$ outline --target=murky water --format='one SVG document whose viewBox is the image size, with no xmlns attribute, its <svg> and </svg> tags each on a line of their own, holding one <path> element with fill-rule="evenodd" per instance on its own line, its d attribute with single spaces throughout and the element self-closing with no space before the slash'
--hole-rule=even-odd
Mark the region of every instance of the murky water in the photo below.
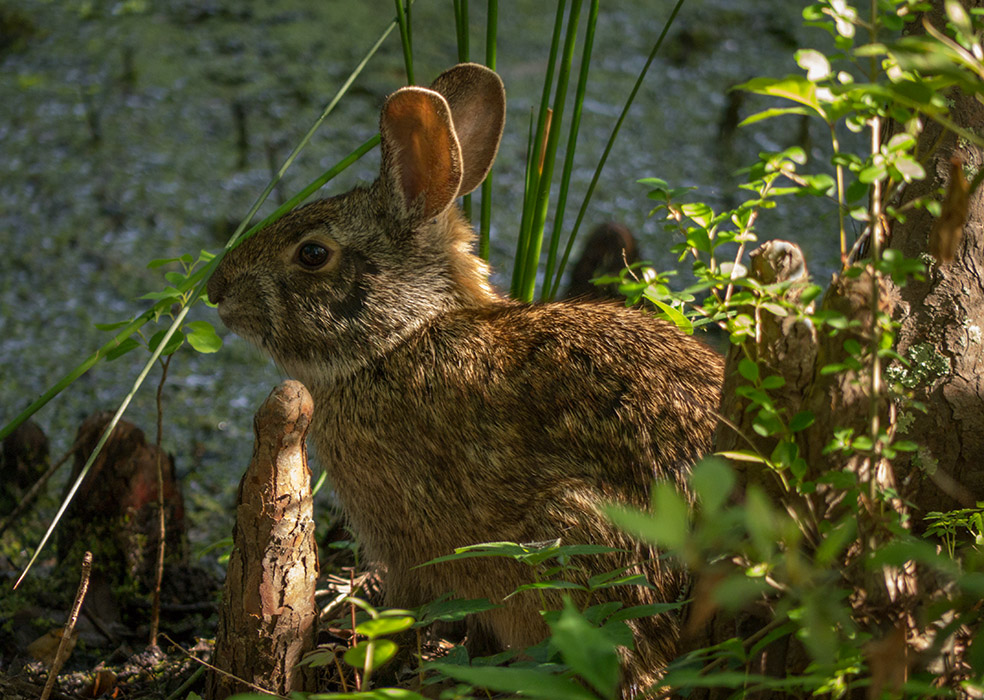
<svg viewBox="0 0 984 700">
<path fill-rule="evenodd" d="M 391 17 L 391 2 L 182 0 L 73 1 L 14 0 L 5 4 L 5 17 L 20 17 L 27 33 L 0 52 L 0 423 L 5 421 L 107 339 L 92 323 L 124 320 L 147 307 L 135 297 L 162 286 L 161 272 L 145 269 L 149 260 L 217 248 Z M 650 176 L 701 188 L 701 196 L 718 207 L 734 201 L 735 170 L 761 150 L 784 147 L 804 139 L 799 122 L 767 123 L 722 139 L 720 129 L 731 86 L 756 75 L 796 72 L 791 53 L 799 45 L 822 40 L 799 27 L 799 2 L 688 0 L 648 77 L 594 195 L 588 221 L 621 220 L 640 234 L 644 256 L 666 269 L 676 265 L 660 222 L 646 217 L 651 205 L 637 179 Z M 251 413 L 280 377 L 266 359 L 230 335 L 221 354 L 202 357 L 183 350 L 173 360 L 165 392 L 165 446 L 175 454 L 200 541 L 227 533 L 233 492 L 251 451 Z M 493 266 L 509 272 L 530 110 L 537 105 L 554 10 L 543 0 L 500 2 L 499 69 L 507 86 L 510 113 L 495 178 Z M 600 17 L 571 198 L 569 226 L 613 123 L 673 4 L 667 0 L 630 0 L 604 10 Z M 381 99 L 404 82 L 399 36 L 395 32 L 286 177 L 279 192 L 293 194 L 374 132 Z M 144 358 L 137 352 L 93 370 L 36 416 L 61 453 L 85 414 L 117 405 Z M 790 237 L 806 247 L 815 271 L 825 277 L 836 261 L 832 207 L 797 200 L 794 208 L 769 212 L 760 219 L 761 238 Z M 419 0 L 412 11 L 417 81 L 426 82 L 457 59 L 450 1 Z M 156 373 L 138 395 L 128 416 L 152 434 Z M 379 157 L 372 153 L 330 186 L 334 192 L 373 176 Z M 484 3 L 472 3 L 472 56 L 481 59 L 484 46 Z M 218 322 L 213 310 L 197 309 L 192 316 Z M 822 142 L 821 124 L 814 124 L 809 135 Z"/>
</svg>

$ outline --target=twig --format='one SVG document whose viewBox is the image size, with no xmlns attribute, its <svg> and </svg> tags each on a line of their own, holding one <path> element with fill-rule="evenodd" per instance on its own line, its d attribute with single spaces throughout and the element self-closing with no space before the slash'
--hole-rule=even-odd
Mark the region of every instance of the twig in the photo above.
<svg viewBox="0 0 984 700">
<path fill-rule="evenodd" d="M 245 685 L 263 694 L 282 699 L 283 700 L 291 700 L 288 697 L 275 693 L 255 684 L 238 677 L 199 658 L 184 648 L 165 633 L 159 635 L 189 658 L 202 666 Z"/>
<path fill-rule="evenodd" d="M 81 570 L 81 578 L 72 608 L 63 630 L 62 635 L 43 690 L 39 700 L 48 700 L 61 667 L 71 652 L 70 641 L 73 635 L 76 622 L 88 587 L 93 556 L 91 552 L 86 551 L 83 558 Z"/>
<path fill-rule="evenodd" d="M 165 700 L 177 700 L 180 698 L 186 697 L 188 689 L 204 674 L 206 667 L 200 664 L 188 679 L 183 683 L 172 693 Z"/>
<path fill-rule="evenodd" d="M 332 657 L 339 675 L 339 680 L 342 687 L 342 693 L 348 693 L 349 691 L 348 685 L 345 679 L 345 675 L 344 670 L 340 662 L 338 657 L 340 653 L 344 654 L 345 649 L 340 647 L 332 650 Z"/>
<path fill-rule="evenodd" d="M 162 438 L 163 410 L 162 395 L 167 376 L 169 365 L 174 354 L 167 356 L 162 362 L 162 373 L 156 394 L 157 421 L 156 440 L 156 470 L 158 497 L 158 531 L 159 539 L 155 569 L 155 583 L 152 594 L 152 603 L 149 638 L 148 644 L 150 648 L 156 647 L 159 628 L 161 588 L 162 586 L 166 529 L 164 503 L 164 488 L 162 468 Z"/>
<path fill-rule="evenodd" d="M 350 648 L 354 648 L 356 641 L 356 609 L 354 603 L 350 602 L 351 624 Z M 354 672 L 354 678 L 357 692 L 362 690 L 362 679 L 356 669 Z M 350 569 L 350 591 L 354 591 L 355 586 L 354 581 L 354 567 Z"/>
</svg>

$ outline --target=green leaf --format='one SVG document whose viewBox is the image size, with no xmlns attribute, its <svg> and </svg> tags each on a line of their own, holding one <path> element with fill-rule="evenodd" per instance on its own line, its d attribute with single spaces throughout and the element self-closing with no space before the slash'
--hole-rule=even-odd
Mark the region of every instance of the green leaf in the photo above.
<svg viewBox="0 0 984 700">
<path fill-rule="evenodd" d="M 603 512 L 619 527 L 628 533 L 650 543 L 666 548 L 679 548 L 685 543 L 689 528 L 688 518 L 689 510 L 683 500 L 673 487 L 665 482 L 654 487 L 652 513 L 621 505 L 614 505 L 603 508 Z"/>
<path fill-rule="evenodd" d="M 811 112 L 803 107 L 789 107 L 787 108 L 777 108 L 767 109 L 747 117 L 738 124 L 740 128 L 754 123 L 779 116 L 790 115 L 807 115 Z"/>
<path fill-rule="evenodd" d="M 973 25 L 969 15 L 959 0 L 945 0 L 945 10 L 948 18 L 956 30 L 966 38 L 974 37 Z"/>
<path fill-rule="evenodd" d="M 469 615 L 498 608 L 503 606 L 491 603 L 486 597 L 481 599 L 466 599 L 438 600 L 424 605 L 416 610 L 417 621 L 414 626 L 418 627 L 425 626 L 437 621 L 451 622 L 463 619 Z"/>
<path fill-rule="evenodd" d="M 706 203 L 685 203 L 680 205 L 680 209 L 685 215 L 704 228 L 708 227 L 712 221 L 714 216 L 713 210 Z"/>
<path fill-rule="evenodd" d="M 796 102 L 810 108 L 825 117 L 816 95 L 816 86 L 804 77 L 791 75 L 784 78 L 774 79 L 760 76 L 736 87 L 740 89 L 757 94 L 783 98 Z"/>
<path fill-rule="evenodd" d="M 147 265 L 147 269 L 155 269 L 171 263 L 178 262 L 182 259 L 178 257 L 169 258 L 157 259 L 150 261 Z"/>
<path fill-rule="evenodd" d="M 853 448 L 857 450 L 867 451 L 872 449 L 874 444 L 872 439 L 868 436 L 863 436 L 856 437 L 851 443 Z"/>
<path fill-rule="evenodd" d="M 815 82 L 823 80 L 829 77 L 831 73 L 831 67 L 829 62 L 825 55 L 819 51 L 814 49 L 801 49 L 795 52 L 794 56 L 797 63 L 800 67 L 807 71 L 807 80 L 811 82 Z"/>
<path fill-rule="evenodd" d="M 906 132 L 901 132 L 891 137 L 891 138 L 885 146 L 886 150 L 890 152 L 894 152 L 902 150 L 906 150 L 916 147 L 916 140 L 914 136 Z"/>
<path fill-rule="evenodd" d="M 204 321 L 194 321 L 187 324 L 184 328 L 186 338 L 191 346 L 197 351 L 204 354 L 217 352 L 222 346 L 222 340 L 217 334 L 211 323 Z"/>
<path fill-rule="evenodd" d="M 603 631 L 589 623 L 577 610 L 569 598 L 565 598 L 564 607 L 559 619 L 550 625 L 552 631 L 551 644 L 560 651 L 562 658 L 569 668 L 584 679 L 605 698 L 614 698 L 619 676 L 619 663 L 615 645 Z"/>
<path fill-rule="evenodd" d="M 756 382 L 759 377 L 759 368 L 757 364 L 746 356 L 739 361 L 738 370 L 741 376 L 750 382 Z"/>
<path fill-rule="evenodd" d="M 764 378 L 762 382 L 762 388 L 768 390 L 772 390 L 784 387 L 786 382 L 784 378 L 778 375 L 771 375 Z"/>
<path fill-rule="evenodd" d="M 314 694 L 306 696 L 308 700 L 427 700 L 424 696 L 413 691 L 401 688 L 380 688 L 362 692 L 346 693 Z M 256 700 L 270 700 L 270 695 L 262 695 L 256 694 Z M 243 696 L 236 696 L 237 700 Z"/>
<path fill-rule="evenodd" d="M 765 556 L 772 552 L 778 539 L 776 530 L 775 515 L 768 498 L 761 489 L 754 485 L 749 487 L 746 494 L 745 513 L 746 527 L 759 554 Z"/>
<path fill-rule="evenodd" d="M 918 443 L 906 440 L 897 440 L 891 445 L 895 450 L 905 452 L 913 452 L 918 451 L 919 447 Z"/>
<path fill-rule="evenodd" d="M 823 569 L 830 567 L 841 553 L 855 538 L 857 527 L 857 521 L 853 518 L 846 518 L 825 533 L 816 550 L 814 557 L 817 566 Z"/>
<path fill-rule="evenodd" d="M 914 181 L 924 179 L 926 175 L 925 171 L 921 164 L 913 158 L 907 156 L 903 156 L 895 160 L 894 165 L 906 183 L 910 183 Z"/>
<path fill-rule="evenodd" d="M 784 438 L 777 443 L 770 457 L 773 463 L 782 467 L 788 467 L 799 455 L 798 446 L 792 441 Z"/>
<path fill-rule="evenodd" d="M 765 302 L 760 305 L 761 308 L 778 317 L 786 317 L 788 313 L 787 309 L 780 304 L 769 302 Z"/>
<path fill-rule="evenodd" d="M 708 517 L 713 516 L 727 501 L 734 487 L 735 477 L 730 467 L 722 460 L 711 457 L 707 457 L 694 466 L 690 479 L 692 485 L 703 507 L 703 514 Z"/>
<path fill-rule="evenodd" d="M 415 621 L 413 617 L 409 616 L 396 616 L 394 617 L 381 617 L 364 621 L 356 627 L 356 632 L 370 638 L 374 638 L 391 635 L 408 629 L 413 626 Z"/>
<path fill-rule="evenodd" d="M 673 603 L 662 603 L 634 606 L 617 611 L 611 616 L 610 620 L 615 621 L 621 621 L 646 617 L 650 617 L 672 611 L 681 609 L 691 601 L 687 600 Z"/>
<path fill-rule="evenodd" d="M 553 580 L 549 581 L 543 581 L 520 585 L 511 593 L 506 597 L 508 598 L 520 592 L 531 590 L 572 590 L 589 591 L 587 587 L 570 581 L 562 580 Z"/>
<path fill-rule="evenodd" d="M 858 177 L 859 181 L 863 183 L 868 184 L 883 180 L 887 177 L 887 168 L 882 164 L 877 164 L 865 168 L 859 172 Z"/>
<path fill-rule="evenodd" d="M 97 323 L 93 324 L 96 329 L 102 331 L 111 331 L 125 326 L 132 322 L 131 320 L 122 321 L 111 323 Z"/>
<path fill-rule="evenodd" d="M 177 301 L 181 299 L 182 293 L 174 287 L 168 286 L 164 290 L 157 292 L 151 292 L 138 297 L 138 299 L 142 299 L 158 301 L 169 299 L 173 299 Z"/>
<path fill-rule="evenodd" d="M 811 411 L 800 411 L 790 420 L 789 427 L 790 432 L 798 432 L 812 425 L 815 419 Z"/>
<path fill-rule="evenodd" d="M 607 572 L 593 576 L 588 579 L 588 586 L 590 590 L 594 590 L 601 589 L 632 585 L 637 586 L 652 587 L 644 576 L 640 574 L 627 574 L 624 569 Z"/>
<path fill-rule="evenodd" d="M 622 551 L 617 548 L 600 545 L 587 544 L 581 545 L 559 545 L 559 539 L 547 542 L 522 545 L 510 542 L 501 542 L 485 543 L 457 548 L 453 554 L 438 557 L 418 566 L 426 566 L 444 562 L 477 557 L 507 557 L 531 565 L 536 565 L 552 557 L 610 553 Z"/>
<path fill-rule="evenodd" d="M 820 295 L 823 291 L 821 286 L 814 284 L 810 284 L 803 289 L 800 298 L 802 304 L 808 304 Z"/>
<path fill-rule="evenodd" d="M 533 669 L 493 667 L 470 667 L 438 662 L 427 664 L 426 668 L 435 670 L 457 680 L 494 691 L 508 693 L 522 693 L 524 697 L 538 698 L 544 700 L 597 700 L 596 696 L 588 689 L 571 679 Z"/>
<path fill-rule="evenodd" d="M 173 354 L 184 343 L 184 334 L 180 331 L 175 331 L 160 355 L 166 356 Z M 151 352 L 155 351 L 167 332 L 167 329 L 162 329 L 153 335 L 148 342 L 148 347 Z"/>
<path fill-rule="evenodd" d="M 669 321 L 673 323 L 679 330 L 688 335 L 692 335 L 694 330 L 693 323 L 678 310 L 654 297 L 649 293 L 653 286 L 649 286 L 643 294 L 644 297 L 661 309 Z"/>
<path fill-rule="evenodd" d="M 127 353 L 140 346 L 139 342 L 133 338 L 125 338 L 118 346 L 107 352 L 105 356 L 108 362 L 117 359 Z"/>
<path fill-rule="evenodd" d="M 768 460 L 761 456 L 751 451 L 725 451 L 716 453 L 714 455 L 737 461 L 756 463 L 768 464 Z"/>
<path fill-rule="evenodd" d="M 166 272 L 164 276 L 166 281 L 171 285 L 177 287 L 183 283 L 187 280 L 187 276 L 180 272 L 174 271 Z"/>
<path fill-rule="evenodd" d="M 363 640 L 345 652 L 343 659 L 349 665 L 359 669 L 365 668 L 368 654 L 372 649 L 372 655 L 370 665 L 370 670 L 374 670 L 380 667 L 392 658 L 398 650 L 397 644 L 391 640 L 385 639 Z"/>
</svg>

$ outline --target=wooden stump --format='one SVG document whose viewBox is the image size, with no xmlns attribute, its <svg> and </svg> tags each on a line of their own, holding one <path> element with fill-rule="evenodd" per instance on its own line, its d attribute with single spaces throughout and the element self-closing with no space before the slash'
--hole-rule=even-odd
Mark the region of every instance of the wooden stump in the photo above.
<svg viewBox="0 0 984 700">
<path fill-rule="evenodd" d="M 304 439 L 313 414 L 313 402 L 306 388 L 297 381 L 285 381 L 273 390 L 254 417 L 254 454 L 240 485 L 233 549 L 227 572 L 213 662 L 220 669 L 240 680 L 213 671 L 209 679 L 207 698 L 221 700 L 235 693 L 255 691 L 255 685 L 282 696 L 298 690 L 312 690 L 313 675 L 309 669 L 296 668 L 297 661 L 314 647 L 317 615 L 314 596 L 318 570 L 310 480 Z"/>
<path fill-rule="evenodd" d="M 142 430 L 128 421 L 120 420 L 81 485 L 58 531 L 58 558 L 69 565 L 73 578 L 85 550 L 94 553 L 94 579 L 103 579 L 113 587 L 131 587 L 135 584 L 142 590 L 152 589 L 156 576 L 156 555 L 160 537 L 157 470 L 160 465 L 164 485 L 166 566 L 179 565 L 186 561 L 186 545 L 184 511 L 181 485 L 177 478 L 173 458 L 147 441 Z M 86 419 L 78 430 L 70 483 L 78 476 L 112 416 L 111 412 L 99 412 Z"/>
</svg>

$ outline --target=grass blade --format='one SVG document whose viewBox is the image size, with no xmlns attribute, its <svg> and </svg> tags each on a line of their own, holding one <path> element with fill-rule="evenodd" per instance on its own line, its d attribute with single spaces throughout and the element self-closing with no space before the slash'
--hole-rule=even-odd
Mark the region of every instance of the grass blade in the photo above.
<svg viewBox="0 0 984 700">
<path fill-rule="evenodd" d="M 566 4 L 565 0 L 558 0 L 553 32 L 536 126 L 528 147 L 527 174 L 521 222 L 511 283 L 510 294 L 516 299 L 522 298 L 521 290 L 526 286 L 525 277 L 528 267 L 526 262 L 531 246 L 533 208 L 539 181 L 539 168 L 544 141 L 544 132 L 547 126 L 549 97 L 553 82 L 555 64 L 560 42 L 564 11 Z"/>
<path fill-rule="evenodd" d="M 490 250 L 491 204 L 493 171 L 490 171 L 482 184 L 479 235 L 479 255 L 485 262 L 489 260 Z M 488 0 L 487 10 L 486 49 L 485 65 L 494 70 L 496 69 L 497 47 L 497 25 L 498 7 L 497 0 Z"/>
<path fill-rule="evenodd" d="M 592 0 L 586 29 L 578 82 L 576 90 L 570 131 L 565 153 L 565 158 L 554 222 L 550 243 L 541 297 L 541 301 L 549 301 L 555 297 L 560 274 L 556 274 L 557 280 L 551 285 L 555 267 L 566 206 L 585 94 L 592 53 L 594 36 L 600 4 L 599 0 Z"/>
<path fill-rule="evenodd" d="M 675 5 L 629 95 L 610 136 L 583 200 L 567 243 L 563 257 L 556 273 L 551 296 L 555 295 L 559 284 L 560 278 L 569 258 L 575 238 L 582 222 L 596 185 L 618 133 L 650 66 L 656 55 L 684 0 L 678 0 Z"/>
<path fill-rule="evenodd" d="M 546 218 L 553 171 L 565 104 L 578 26 L 581 0 L 575 0 L 571 5 L 553 106 L 552 126 L 549 130 L 543 160 L 543 169 L 538 179 L 536 196 L 528 248 L 525 262 L 526 268 L 523 278 L 523 286 L 520 291 L 520 299 L 530 302 L 533 298 Z"/>
<path fill-rule="evenodd" d="M 405 6 L 403 0 L 394 0 L 396 11 L 396 19 L 399 26 L 402 45 L 408 85 L 415 85 L 413 74 L 412 41 L 410 30 L 410 5 L 408 1 Z"/>
<path fill-rule="evenodd" d="M 458 57 L 458 62 L 462 63 L 470 61 L 469 30 L 469 21 L 468 0 L 454 0 L 454 9 Z M 462 201 L 462 209 L 465 216 L 470 222 L 472 218 L 472 198 L 470 193 L 463 196 Z"/>
</svg>

